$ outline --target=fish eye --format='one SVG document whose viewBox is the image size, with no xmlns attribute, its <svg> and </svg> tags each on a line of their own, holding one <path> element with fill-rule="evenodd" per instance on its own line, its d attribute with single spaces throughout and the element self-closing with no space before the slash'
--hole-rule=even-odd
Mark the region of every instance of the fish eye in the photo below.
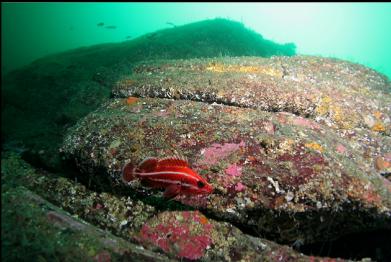
<svg viewBox="0 0 391 262">
<path fill-rule="evenodd" d="M 201 181 L 199 181 L 198 180 L 197 185 L 199 188 L 202 188 L 206 185 Z"/>
</svg>

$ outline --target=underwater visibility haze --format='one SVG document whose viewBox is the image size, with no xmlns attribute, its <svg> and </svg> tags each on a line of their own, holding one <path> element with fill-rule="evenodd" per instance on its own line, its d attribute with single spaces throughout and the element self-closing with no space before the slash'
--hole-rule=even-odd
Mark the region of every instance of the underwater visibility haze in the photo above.
<svg viewBox="0 0 391 262">
<path fill-rule="evenodd" d="M 296 43 L 298 54 L 334 57 L 363 64 L 391 77 L 391 53 L 388 48 L 391 44 L 391 37 L 387 29 L 391 22 L 391 3 L 2 3 L 2 69 L 3 73 L 27 64 L 43 56 L 83 46 L 104 43 L 119 42 L 136 38 L 144 34 L 207 19 L 225 18 L 241 22 L 247 27 L 261 34 L 267 39 L 282 43 L 291 42 Z"/>
<path fill-rule="evenodd" d="M 47 261 L 270 261 L 391 261 L 391 223 L 391 50 L 391 3 L 2 3 L 2 131 L 2 212 L 2 261 Z"/>
</svg>

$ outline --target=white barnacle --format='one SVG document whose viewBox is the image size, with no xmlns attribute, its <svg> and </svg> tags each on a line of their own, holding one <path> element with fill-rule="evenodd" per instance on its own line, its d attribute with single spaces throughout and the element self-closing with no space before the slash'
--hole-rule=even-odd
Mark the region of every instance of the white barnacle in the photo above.
<svg viewBox="0 0 391 262">
<path fill-rule="evenodd" d="M 129 222 L 127 220 L 122 220 L 120 223 L 120 227 L 126 226 L 125 225 Z"/>
<path fill-rule="evenodd" d="M 276 193 L 279 193 L 280 191 L 278 181 L 274 181 L 271 177 L 267 177 L 267 180 L 274 186 Z"/>
<path fill-rule="evenodd" d="M 226 210 L 228 213 L 235 214 L 235 210 L 232 208 L 227 208 Z"/>
<path fill-rule="evenodd" d="M 316 204 L 317 209 L 321 209 L 322 207 L 322 203 L 319 201 L 317 201 Z"/>
<path fill-rule="evenodd" d="M 288 191 L 285 197 L 286 201 L 289 202 L 294 198 L 294 194 L 290 191 Z"/>
</svg>

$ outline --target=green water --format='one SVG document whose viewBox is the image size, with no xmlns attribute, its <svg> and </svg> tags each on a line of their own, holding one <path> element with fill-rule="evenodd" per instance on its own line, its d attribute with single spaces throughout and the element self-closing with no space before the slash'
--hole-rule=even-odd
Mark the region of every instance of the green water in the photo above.
<svg viewBox="0 0 391 262">
<path fill-rule="evenodd" d="M 391 18 L 391 3 L 2 3 L 2 72 L 5 73 L 20 67 L 46 55 L 79 47 L 111 42 L 120 42 L 133 39 L 146 33 L 207 19 L 221 17 L 243 22 L 245 26 L 261 34 L 267 39 L 281 43 L 292 42 L 296 44 L 298 54 L 316 55 L 339 58 L 366 65 L 386 75 L 391 79 L 391 36 L 390 32 Z M 97 26 L 102 22 L 104 26 Z"/>
</svg>

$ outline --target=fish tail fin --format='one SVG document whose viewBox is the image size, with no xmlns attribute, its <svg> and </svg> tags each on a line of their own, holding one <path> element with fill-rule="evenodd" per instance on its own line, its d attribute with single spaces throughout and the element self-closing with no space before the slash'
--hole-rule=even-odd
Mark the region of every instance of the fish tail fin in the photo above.
<svg viewBox="0 0 391 262">
<path fill-rule="evenodd" d="M 137 178 L 137 177 L 135 173 L 135 169 L 136 169 L 134 165 L 130 162 L 124 165 L 122 169 L 122 173 L 121 177 L 123 182 L 127 184 L 133 180 Z"/>
</svg>

